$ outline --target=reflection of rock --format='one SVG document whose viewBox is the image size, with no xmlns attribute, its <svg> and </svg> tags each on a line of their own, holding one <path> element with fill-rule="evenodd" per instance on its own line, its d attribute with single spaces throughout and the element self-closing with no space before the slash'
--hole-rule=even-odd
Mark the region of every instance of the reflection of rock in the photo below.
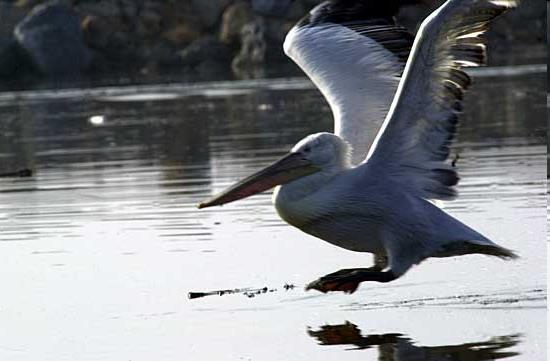
<svg viewBox="0 0 550 361">
<path fill-rule="evenodd" d="M 15 36 L 18 43 L 37 69 L 45 75 L 71 75 L 78 74 L 89 66 L 91 58 L 88 49 L 85 47 L 78 17 L 69 7 L 58 3 L 49 3 L 35 7 L 15 29 Z"/>
<path fill-rule="evenodd" d="M 367 335 L 363 336 L 360 329 L 350 322 L 340 325 L 324 325 L 318 331 L 308 330 L 308 334 L 317 340 L 322 345 L 352 345 L 356 346 L 355 350 L 362 350 L 377 347 L 380 360 L 391 361 L 461 361 L 465 360 L 478 361 L 487 361 L 516 356 L 519 354 L 508 349 L 519 344 L 520 335 L 511 335 L 491 338 L 487 341 L 474 342 L 456 345 L 449 345 L 429 347 L 416 345 L 412 340 L 400 334 Z"/>
</svg>

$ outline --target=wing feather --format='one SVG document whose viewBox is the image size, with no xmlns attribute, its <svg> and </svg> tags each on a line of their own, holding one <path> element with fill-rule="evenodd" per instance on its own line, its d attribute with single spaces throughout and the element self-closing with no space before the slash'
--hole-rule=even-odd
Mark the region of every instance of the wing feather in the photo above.
<svg viewBox="0 0 550 361">
<path fill-rule="evenodd" d="M 367 164 L 390 176 L 412 192 L 422 197 L 432 199 L 451 199 L 456 196 L 455 186 L 459 179 L 455 168 L 446 161 L 449 155 L 451 142 L 455 136 L 464 93 L 472 81 L 462 68 L 484 65 L 486 60 L 486 47 L 483 35 L 488 28 L 490 22 L 510 8 L 515 7 L 519 1 L 511 0 L 448 0 L 422 23 L 390 110 L 367 158 Z"/>
<path fill-rule="evenodd" d="M 284 46 L 285 53 L 301 67 L 323 94 L 330 106 L 334 116 L 334 132 L 352 145 L 352 162 L 357 165 L 364 159 L 384 120 L 398 86 L 401 75 L 413 41 L 413 36 L 404 28 L 396 24 L 392 16 L 397 12 L 399 1 L 390 1 L 385 5 L 377 0 L 359 1 L 359 0 L 325 1 L 316 7 L 288 33 Z"/>
</svg>

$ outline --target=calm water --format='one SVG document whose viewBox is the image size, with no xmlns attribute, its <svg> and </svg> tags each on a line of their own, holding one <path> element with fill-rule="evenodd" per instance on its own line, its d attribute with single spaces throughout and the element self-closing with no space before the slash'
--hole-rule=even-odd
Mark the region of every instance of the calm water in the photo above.
<svg viewBox="0 0 550 361">
<path fill-rule="evenodd" d="M 462 180 L 459 200 L 441 205 L 449 212 L 501 244 L 518 251 L 522 259 L 512 262 L 472 256 L 427 261 L 390 285 L 365 284 L 353 295 L 305 293 L 302 285 L 322 275 L 342 268 L 368 266 L 372 257 L 339 249 L 283 224 L 271 206 L 269 193 L 219 208 L 197 211 L 195 203 L 276 159 L 308 133 L 332 129 L 330 111 L 308 80 L 300 79 L 74 90 L 0 93 L 0 173 L 28 167 L 36 171 L 34 178 L 0 178 L 0 287 L 0 359 L 16 361 L 264 360 L 545 360 L 546 347 L 546 74 L 536 67 L 481 71 L 469 96 L 457 147 Z M 274 291 L 252 297 L 239 294 L 187 300 L 187 292 L 265 286 Z M 285 291 L 285 283 L 297 286 Z"/>
</svg>

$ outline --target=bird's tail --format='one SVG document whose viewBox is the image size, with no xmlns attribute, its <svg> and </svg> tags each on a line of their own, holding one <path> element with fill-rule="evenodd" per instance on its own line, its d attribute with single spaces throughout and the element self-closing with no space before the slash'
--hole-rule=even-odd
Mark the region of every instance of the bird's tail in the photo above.
<svg viewBox="0 0 550 361">
<path fill-rule="evenodd" d="M 447 242 L 436 251 L 431 257 L 447 257 L 474 254 L 479 254 L 493 256 L 506 260 L 513 260 L 519 258 L 519 257 L 514 251 L 500 246 L 492 242 L 485 238 L 478 238 L 477 240 L 471 241 L 455 241 Z"/>
<path fill-rule="evenodd" d="M 468 242 L 469 253 L 475 253 L 493 256 L 495 256 L 505 260 L 514 260 L 520 257 L 513 251 L 509 249 L 496 245 L 497 244 L 491 245 L 487 245 Z"/>
<path fill-rule="evenodd" d="M 458 255 L 475 254 L 480 254 L 493 256 L 508 260 L 517 259 L 518 255 L 513 251 L 497 244 L 460 221 L 434 206 L 430 202 L 430 208 L 432 212 L 430 215 L 431 219 L 436 219 L 439 231 L 435 238 L 438 239 L 448 239 L 440 243 L 440 247 L 436 252 L 438 257 L 445 257 Z M 449 239 L 450 236 L 455 239 Z"/>
</svg>

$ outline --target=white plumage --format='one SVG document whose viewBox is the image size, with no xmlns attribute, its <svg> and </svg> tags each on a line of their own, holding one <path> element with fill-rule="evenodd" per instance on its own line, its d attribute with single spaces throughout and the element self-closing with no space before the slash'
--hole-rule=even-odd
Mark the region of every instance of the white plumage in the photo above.
<svg viewBox="0 0 550 361">
<path fill-rule="evenodd" d="M 295 27 L 289 32 L 284 43 L 285 53 L 298 64 L 320 90 L 330 105 L 334 118 L 334 133 L 352 145 L 352 163 L 357 164 L 364 160 L 371 145 L 389 108 L 399 83 L 400 76 L 405 64 L 395 55 L 374 40 L 344 26 L 330 23 L 313 26 Z"/>
<path fill-rule="evenodd" d="M 405 66 L 404 61 L 410 47 L 408 35 L 375 0 L 354 2 L 331 0 L 319 5 L 289 33 L 284 45 L 285 52 L 300 65 L 325 96 L 334 114 L 336 132 L 310 135 L 296 145 L 286 157 L 198 206 L 205 207 L 231 202 L 279 185 L 274 194 L 274 204 L 279 214 L 285 221 L 310 234 L 336 245 L 353 251 L 374 253 L 375 265 L 369 268 L 344 269 L 323 277 L 307 286 L 323 292 L 332 291 L 352 292 L 364 281 L 389 282 L 401 276 L 412 266 L 429 257 L 444 257 L 475 253 L 507 258 L 517 257 L 513 252 L 496 244 L 435 206 L 430 199 L 451 199 L 457 195 L 454 188 L 458 181 L 456 170 L 447 160 L 450 145 L 455 133 L 463 93 L 470 83 L 470 77 L 461 69 L 465 66 L 479 66 L 485 62 L 485 46 L 483 35 L 492 19 L 518 4 L 513 0 L 448 0 L 422 23 Z M 365 19 L 358 19 L 353 11 L 365 11 Z M 376 11 L 381 16 L 368 17 Z"/>
</svg>

